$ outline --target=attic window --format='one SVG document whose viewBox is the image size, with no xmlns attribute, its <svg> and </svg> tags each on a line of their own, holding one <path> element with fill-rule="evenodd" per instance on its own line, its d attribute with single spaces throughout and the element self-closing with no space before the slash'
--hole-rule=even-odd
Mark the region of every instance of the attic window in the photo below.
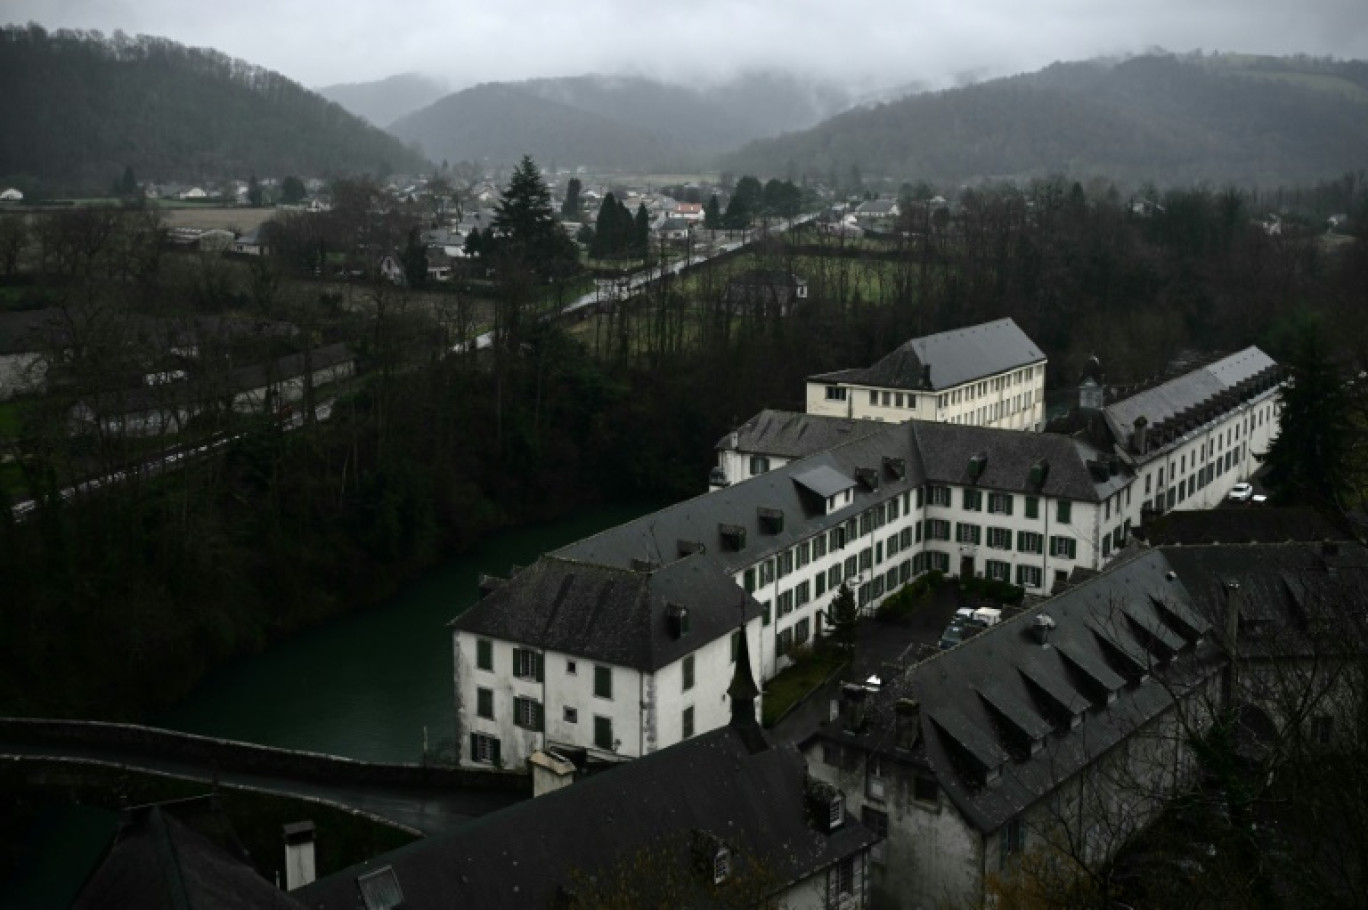
<svg viewBox="0 0 1368 910">
<path fill-rule="evenodd" d="M 661 566 L 659 562 L 655 560 L 638 558 L 631 558 L 631 567 L 634 571 L 641 572 L 650 572 L 659 569 Z"/>
<path fill-rule="evenodd" d="M 868 468 L 857 468 L 855 473 L 857 481 L 870 491 L 878 491 L 880 484 L 879 474 L 876 470 Z"/>
<path fill-rule="evenodd" d="M 972 481 L 977 481 L 985 471 L 987 462 L 987 453 L 980 452 L 975 454 L 970 457 L 968 467 L 969 476 Z"/>
<path fill-rule="evenodd" d="M 784 514 L 782 510 L 772 508 L 758 507 L 757 512 L 758 519 L 761 530 L 769 534 L 780 534 L 784 528 Z"/>
<path fill-rule="evenodd" d="M 843 824 L 844 818 L 844 805 L 843 800 L 839 795 L 830 801 L 828 812 L 828 830 L 834 830 L 838 828 Z"/>
<path fill-rule="evenodd" d="M 387 865 L 381 868 L 357 877 L 357 884 L 365 910 L 395 910 L 403 905 L 404 895 L 392 867 Z"/>
<path fill-rule="evenodd" d="M 906 460 L 903 458 L 897 458 L 886 456 L 883 459 L 883 465 L 888 474 L 895 479 L 904 479 L 906 475 Z"/>
<path fill-rule="evenodd" d="M 1029 478 L 1030 484 L 1038 490 L 1043 487 L 1048 477 L 1049 471 L 1049 464 L 1047 460 L 1041 459 L 1034 463 L 1030 469 Z"/>
<path fill-rule="evenodd" d="M 724 546 L 727 550 L 738 552 L 744 549 L 746 545 L 746 529 L 741 525 L 719 524 L 719 532 Z"/>
<path fill-rule="evenodd" d="M 680 539 L 677 543 L 677 551 L 680 557 L 706 552 L 704 544 L 700 541 L 693 541 Z"/>
<path fill-rule="evenodd" d="M 688 634 L 690 626 L 689 612 L 687 608 L 681 605 L 672 603 L 667 605 L 666 615 L 670 633 L 674 638 L 678 639 Z"/>
</svg>

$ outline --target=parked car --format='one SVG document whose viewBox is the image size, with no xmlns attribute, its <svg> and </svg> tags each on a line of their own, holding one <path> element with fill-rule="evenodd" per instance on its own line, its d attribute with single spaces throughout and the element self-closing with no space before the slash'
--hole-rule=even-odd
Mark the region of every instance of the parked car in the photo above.
<svg viewBox="0 0 1368 910">
<path fill-rule="evenodd" d="M 1240 482 L 1233 487 L 1228 494 L 1227 498 L 1231 501 L 1244 502 L 1248 501 L 1253 497 L 1254 493 L 1252 485 L 1247 482 Z"/>
<path fill-rule="evenodd" d="M 939 650 L 947 650 L 983 631 L 984 625 L 954 621 L 950 623 L 943 632 L 938 644 Z"/>
</svg>

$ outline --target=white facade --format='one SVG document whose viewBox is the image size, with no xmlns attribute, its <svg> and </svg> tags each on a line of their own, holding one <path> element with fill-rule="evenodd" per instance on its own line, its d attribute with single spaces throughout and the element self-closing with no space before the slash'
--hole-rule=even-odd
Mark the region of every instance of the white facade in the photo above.
<svg viewBox="0 0 1368 910">
<path fill-rule="evenodd" d="M 808 380 L 806 388 L 806 409 L 808 414 L 894 422 L 916 419 L 1008 429 L 1037 430 L 1044 426 L 1045 363 L 1041 362 L 937 390 L 907 390 L 836 380 Z"/>
<path fill-rule="evenodd" d="M 496 740 L 499 766 L 521 768 L 535 751 L 563 747 L 584 748 L 594 757 L 607 760 L 638 758 L 725 725 L 730 717 L 730 702 L 726 695 L 735 665 L 732 636 L 701 643 L 698 649 L 652 673 L 629 667 L 598 662 L 562 652 L 540 650 L 456 630 L 453 641 L 457 706 L 462 737 L 462 764 L 484 767 L 494 763 L 491 740 Z M 748 645 L 754 655 L 762 643 L 759 620 L 746 625 Z"/>
</svg>

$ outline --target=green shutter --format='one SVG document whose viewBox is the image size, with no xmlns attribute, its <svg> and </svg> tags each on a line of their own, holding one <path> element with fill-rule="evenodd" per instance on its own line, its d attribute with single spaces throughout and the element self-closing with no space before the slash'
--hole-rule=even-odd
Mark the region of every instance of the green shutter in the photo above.
<svg viewBox="0 0 1368 910">
<path fill-rule="evenodd" d="M 1013 513 L 1013 496 L 1009 494 L 1004 494 L 1004 510 L 1006 515 L 1011 516 Z"/>
<path fill-rule="evenodd" d="M 538 653 L 534 655 L 535 667 L 535 676 L 537 682 L 544 682 L 544 670 L 545 658 L 544 654 Z"/>
</svg>

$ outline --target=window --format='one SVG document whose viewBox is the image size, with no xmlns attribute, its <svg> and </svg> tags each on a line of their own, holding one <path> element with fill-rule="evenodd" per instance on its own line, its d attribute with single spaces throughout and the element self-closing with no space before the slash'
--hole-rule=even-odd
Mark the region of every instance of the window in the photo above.
<svg viewBox="0 0 1368 910">
<path fill-rule="evenodd" d="M 682 738 L 686 739 L 690 738 L 695 734 L 694 715 L 694 708 L 691 706 L 684 709 L 682 715 Z"/>
<path fill-rule="evenodd" d="M 566 723 L 575 724 L 578 720 L 578 713 L 576 708 L 566 706 L 563 710 L 563 718 Z"/>
<path fill-rule="evenodd" d="M 613 735 L 612 718 L 594 716 L 594 747 L 604 750 L 615 751 L 616 745 Z"/>
<path fill-rule="evenodd" d="M 886 784 L 880 757 L 876 754 L 870 754 L 866 764 L 866 794 L 870 799 L 883 800 L 886 794 Z"/>
<path fill-rule="evenodd" d="M 783 656 L 793 649 L 793 632 L 791 628 L 782 630 L 778 635 L 776 643 L 776 651 L 779 656 Z"/>
<path fill-rule="evenodd" d="M 825 387 L 825 396 L 827 401 L 845 401 L 847 396 L 845 388 L 830 385 Z"/>
<path fill-rule="evenodd" d="M 1006 869 L 1014 856 L 1019 855 L 1025 848 L 1025 828 L 1019 819 L 1014 819 L 1001 829 L 1000 838 L 1000 869 Z"/>
<path fill-rule="evenodd" d="M 981 510 L 982 504 L 982 493 L 978 489 L 963 489 L 963 508 L 966 510 L 977 511 Z"/>
<path fill-rule="evenodd" d="M 833 590 L 840 585 L 842 577 L 842 567 L 838 564 L 827 571 L 827 577 L 828 587 Z"/>
<path fill-rule="evenodd" d="M 517 726 L 534 731 L 540 731 L 543 726 L 543 709 L 540 703 L 530 698 L 514 697 L 514 721 Z"/>
<path fill-rule="evenodd" d="M 470 739 L 470 757 L 473 762 L 492 764 L 497 766 L 501 764 L 500 741 L 495 737 L 473 732 Z"/>
<path fill-rule="evenodd" d="M 819 535 L 813 539 L 813 560 L 819 559 L 825 556 L 827 551 L 827 540 L 825 535 Z"/>
<path fill-rule="evenodd" d="M 780 593 L 776 599 L 777 616 L 781 618 L 788 615 L 793 609 L 793 595 L 791 591 Z"/>
<path fill-rule="evenodd" d="M 804 567 L 810 562 L 811 542 L 805 541 L 800 544 L 796 550 L 796 564 L 798 568 Z"/>
<path fill-rule="evenodd" d="M 859 554 L 859 571 L 865 571 L 871 569 L 873 564 L 873 553 L 872 548 L 865 548 Z"/>
<path fill-rule="evenodd" d="M 693 654 L 683 657 L 682 668 L 682 687 L 685 692 L 692 689 L 695 683 L 695 659 Z"/>
<path fill-rule="evenodd" d="M 819 572 L 815 578 L 815 596 L 820 597 L 826 592 L 827 578 L 827 574 Z"/>
<path fill-rule="evenodd" d="M 1027 496 L 1025 499 L 1025 517 L 1029 519 L 1038 519 L 1039 515 L 1039 498 L 1034 496 Z"/>
<path fill-rule="evenodd" d="M 494 719 L 494 694 L 491 689 L 483 688 L 477 688 L 477 716 L 486 719 Z"/>
<path fill-rule="evenodd" d="M 1057 504 L 1057 521 L 1063 523 L 1067 523 L 1071 522 L 1071 509 L 1072 503 L 1067 500 L 1059 500 Z"/>
<path fill-rule="evenodd" d="M 800 646 L 805 644 L 810 638 L 810 621 L 807 617 L 796 623 L 794 630 L 794 642 L 795 646 Z"/>
<path fill-rule="evenodd" d="M 1021 552 L 1032 553 L 1041 553 L 1043 550 L 1043 535 L 1035 532 L 1019 531 L 1017 537 L 1017 550 Z"/>
<path fill-rule="evenodd" d="M 796 607 L 800 607 L 809 602 L 811 598 L 810 595 L 810 583 L 807 581 L 803 581 L 794 588 L 794 602 Z"/>
<path fill-rule="evenodd" d="M 577 663 L 573 660 L 567 660 L 566 665 L 566 671 L 567 675 L 573 676 L 577 675 Z"/>
<path fill-rule="evenodd" d="M 872 406 L 877 406 L 879 402 L 879 393 L 874 390 L 869 390 L 869 404 Z"/>
<path fill-rule="evenodd" d="M 1052 536 L 1050 539 L 1050 554 L 1053 556 L 1074 559 L 1076 558 L 1076 541 L 1074 538 L 1062 536 Z"/>
<path fill-rule="evenodd" d="M 979 544 L 981 536 L 981 529 L 979 525 L 964 523 L 958 523 L 956 530 L 956 541 L 963 544 Z"/>
<path fill-rule="evenodd" d="M 946 486 L 933 486 L 928 489 L 928 500 L 930 505 L 951 506 L 951 489 Z"/>
<path fill-rule="evenodd" d="M 1013 499 L 1012 495 L 1003 493 L 992 493 L 989 495 L 988 510 L 991 513 L 995 513 L 1011 515 L 1013 511 Z"/>
<path fill-rule="evenodd" d="M 765 473 L 770 470 L 770 463 L 768 457 L 764 456 L 752 456 L 750 459 L 750 474 L 753 476 Z"/>
<path fill-rule="evenodd" d="M 858 574 L 858 561 L 857 556 L 852 555 L 845 560 L 844 569 L 844 574 L 846 578 L 850 578 Z"/>
<path fill-rule="evenodd" d="M 936 519 L 927 519 L 926 537 L 929 539 L 950 540 L 950 523 L 948 520 Z"/>
<path fill-rule="evenodd" d="M 764 601 L 762 605 L 762 624 L 766 626 L 771 624 L 771 601 Z"/>
<path fill-rule="evenodd" d="M 493 671 L 493 645 L 492 641 L 485 639 L 477 639 L 476 658 L 477 656 L 477 668 L 486 671 Z"/>
<path fill-rule="evenodd" d="M 723 882 L 729 877 L 731 870 L 731 854 L 729 849 L 725 847 L 719 847 L 713 858 L 713 880 L 715 885 Z"/>
<path fill-rule="evenodd" d="M 870 857 L 873 862 L 883 864 L 886 860 L 886 843 L 888 832 L 888 816 L 885 812 L 866 806 L 861 811 L 862 820 L 866 827 L 880 838 L 879 842 L 871 846 Z"/>
<path fill-rule="evenodd" d="M 1003 561 L 990 559 L 985 561 L 985 575 L 988 579 L 1003 581 L 1010 581 L 1010 576 L 1011 564 Z"/>
<path fill-rule="evenodd" d="M 743 584 L 744 590 L 748 593 L 753 593 L 756 589 L 756 571 L 753 567 L 745 570 L 743 577 Z"/>
<path fill-rule="evenodd" d="M 914 777 L 913 788 L 913 798 L 918 802 L 933 805 L 938 805 L 939 789 L 936 779 L 929 775 L 919 774 Z"/>
<path fill-rule="evenodd" d="M 840 899 L 853 894 L 855 877 L 855 857 L 846 857 L 832 867 L 829 894 L 837 899 L 828 901 L 828 906 L 833 907 L 840 905 Z"/>
<path fill-rule="evenodd" d="M 1017 584 L 1023 587 L 1040 588 L 1042 581 L 1042 571 L 1040 567 L 1035 566 L 1017 565 Z"/>
<path fill-rule="evenodd" d="M 533 679 L 539 681 L 543 680 L 542 661 L 542 655 L 534 651 L 520 648 L 513 648 L 513 668 L 514 676 L 521 679 Z"/>
<path fill-rule="evenodd" d="M 988 527 L 987 544 L 990 548 L 1007 550 L 1011 550 L 1012 538 L 1012 533 L 1010 529 L 1004 528 Z"/>
<path fill-rule="evenodd" d="M 596 665 L 594 669 L 594 696 L 611 700 L 613 696 L 612 689 L 612 667 Z"/>
</svg>

